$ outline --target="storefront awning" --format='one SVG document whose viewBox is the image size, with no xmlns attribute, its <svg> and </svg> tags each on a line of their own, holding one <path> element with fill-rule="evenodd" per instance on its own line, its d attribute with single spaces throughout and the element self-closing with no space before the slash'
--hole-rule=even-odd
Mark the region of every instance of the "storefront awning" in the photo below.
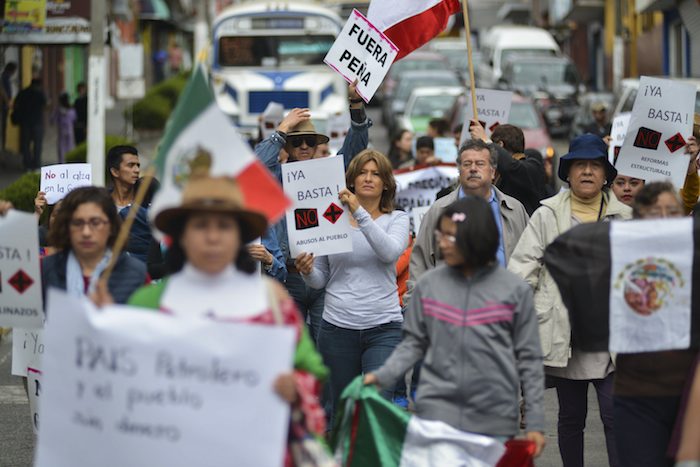
<svg viewBox="0 0 700 467">
<path fill-rule="evenodd" d="M 91 33 L 90 22 L 84 18 L 78 17 L 54 17 L 56 18 L 46 18 L 44 30 L 40 31 L 8 33 L 4 32 L 0 33 L 0 43 L 4 44 L 31 45 L 83 44 L 89 44 L 91 39 Z"/>
</svg>

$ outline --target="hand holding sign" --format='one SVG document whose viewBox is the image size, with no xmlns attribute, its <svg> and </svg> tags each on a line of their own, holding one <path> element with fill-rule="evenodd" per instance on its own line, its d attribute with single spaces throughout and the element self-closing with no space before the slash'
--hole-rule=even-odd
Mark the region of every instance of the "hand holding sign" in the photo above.
<svg viewBox="0 0 700 467">
<path fill-rule="evenodd" d="M 295 260 L 295 267 L 300 273 L 305 275 L 309 275 L 313 269 L 314 261 L 314 257 L 313 253 L 303 253 L 305 252 L 299 254 Z"/>
<path fill-rule="evenodd" d="M 339 200 L 350 209 L 350 210 L 353 215 L 360 206 L 359 200 L 357 198 L 355 194 L 350 191 L 346 188 L 345 188 L 340 191 L 339 196 Z"/>
</svg>

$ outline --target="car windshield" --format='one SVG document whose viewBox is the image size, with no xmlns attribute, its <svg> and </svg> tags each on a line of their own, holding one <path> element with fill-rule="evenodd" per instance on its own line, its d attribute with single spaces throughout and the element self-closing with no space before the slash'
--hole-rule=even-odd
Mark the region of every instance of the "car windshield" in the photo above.
<svg viewBox="0 0 700 467">
<path fill-rule="evenodd" d="M 417 96 L 410 112 L 410 117 L 420 117 L 443 118 L 448 110 L 453 106 L 456 96 L 446 95 L 432 95 L 428 96 Z"/>
<path fill-rule="evenodd" d="M 536 111 L 534 107 L 531 103 L 523 102 L 525 103 L 517 103 L 513 102 L 511 108 L 508 123 L 524 129 L 532 129 L 540 127 L 540 122 Z"/>
<path fill-rule="evenodd" d="M 503 49 L 501 53 L 501 65 L 512 59 L 516 56 L 556 56 L 556 51 L 549 49 L 532 49 L 519 48 L 515 49 Z"/>
<path fill-rule="evenodd" d="M 306 36 L 228 36 L 220 37 L 218 59 L 220 66 L 256 66 L 299 65 L 322 65 L 324 58 L 335 40 L 334 36 L 326 35 L 310 35 Z"/>
<path fill-rule="evenodd" d="M 442 63 L 438 60 L 418 60 L 404 59 L 399 61 L 392 64 L 390 73 L 394 76 L 398 76 L 398 74 L 409 71 L 417 71 L 432 70 L 439 66 Z"/>
<path fill-rule="evenodd" d="M 546 84 L 553 85 L 560 85 L 564 84 L 577 85 L 577 78 L 575 69 L 573 65 L 569 63 L 557 63 L 529 62 L 527 63 L 514 63 L 512 66 L 512 82 L 516 85 Z"/>
<path fill-rule="evenodd" d="M 438 74 L 431 76 L 425 76 L 418 78 L 402 79 L 399 83 L 396 95 L 396 99 L 406 101 L 413 90 L 420 87 L 433 86 L 459 86 L 459 81 L 455 74 Z"/>
</svg>

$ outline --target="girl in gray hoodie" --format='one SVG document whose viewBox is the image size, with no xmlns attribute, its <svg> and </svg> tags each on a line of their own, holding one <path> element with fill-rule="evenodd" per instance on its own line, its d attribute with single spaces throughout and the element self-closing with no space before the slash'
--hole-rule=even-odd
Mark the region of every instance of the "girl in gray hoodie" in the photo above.
<svg viewBox="0 0 700 467">
<path fill-rule="evenodd" d="M 402 341 L 380 369 L 365 376 L 364 383 L 389 388 L 419 360 L 424 359 L 416 399 L 416 415 L 424 419 L 441 421 L 459 430 L 493 437 L 503 441 L 518 434 L 520 386 L 523 388 L 527 417 L 527 438 L 535 443 L 537 456 L 544 445 L 544 414 L 543 405 L 544 375 L 537 320 L 530 287 L 518 277 L 499 266 L 496 260 L 499 236 L 493 213 L 485 200 L 474 197 L 465 197 L 448 206 L 439 218 L 435 233 L 445 264 L 423 275 L 418 282 L 405 315 Z"/>
</svg>

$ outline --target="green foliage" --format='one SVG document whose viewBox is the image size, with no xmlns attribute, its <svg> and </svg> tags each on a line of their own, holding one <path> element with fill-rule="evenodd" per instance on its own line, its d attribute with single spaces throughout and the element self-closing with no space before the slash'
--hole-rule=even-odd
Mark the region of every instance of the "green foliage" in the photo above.
<svg viewBox="0 0 700 467">
<path fill-rule="evenodd" d="M 71 163 L 82 163 L 86 162 L 87 156 L 87 142 L 83 142 L 66 154 L 66 162 Z M 110 148 L 117 145 L 134 145 L 134 143 L 129 141 L 129 140 L 120 136 L 106 135 L 105 140 L 105 148 L 104 153 L 105 157 Z"/>
<path fill-rule="evenodd" d="M 135 129 L 142 130 L 162 130 L 165 126 L 167 120 L 175 106 L 180 95 L 187 83 L 190 73 L 186 72 L 175 76 L 159 83 L 149 89 L 143 99 L 136 102 L 133 108 L 133 125 Z M 127 109 L 125 113 L 125 118 L 132 118 L 131 112 Z"/>
<path fill-rule="evenodd" d="M 40 175 L 38 171 L 36 172 L 27 172 L 14 182 L 3 190 L 0 191 L 0 199 L 4 200 L 11 201 L 16 209 L 29 212 L 34 212 L 34 200 L 39 190 L 40 182 Z"/>
</svg>

